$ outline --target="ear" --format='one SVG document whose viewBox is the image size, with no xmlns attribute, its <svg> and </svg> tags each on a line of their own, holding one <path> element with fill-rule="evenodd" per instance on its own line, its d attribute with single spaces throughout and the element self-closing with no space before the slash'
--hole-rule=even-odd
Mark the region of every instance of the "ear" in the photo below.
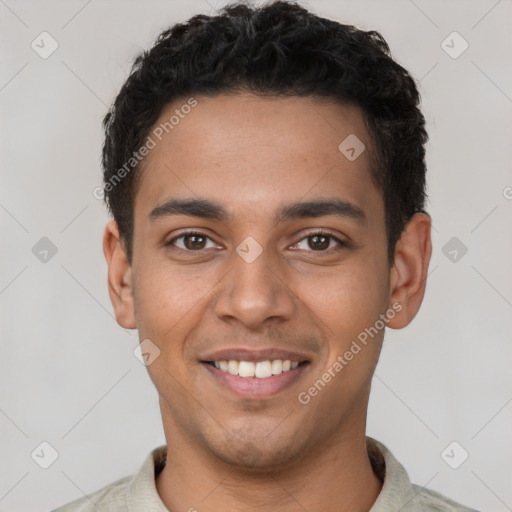
<svg viewBox="0 0 512 512">
<path fill-rule="evenodd" d="M 401 305 L 400 312 L 387 322 L 388 327 L 398 329 L 407 326 L 417 314 L 423 299 L 425 291 L 427 274 L 432 250 L 431 237 L 431 217 L 425 213 L 417 213 L 408 222 L 395 248 L 394 262 L 390 274 L 390 286 L 389 305 L 397 303 Z"/>
<path fill-rule="evenodd" d="M 116 221 L 110 221 L 105 228 L 103 239 L 103 250 L 108 266 L 108 288 L 110 297 L 114 310 L 117 322 L 123 327 L 129 329 L 136 329 L 131 268 L 126 256 L 122 241 L 120 237 L 118 227 Z"/>
</svg>

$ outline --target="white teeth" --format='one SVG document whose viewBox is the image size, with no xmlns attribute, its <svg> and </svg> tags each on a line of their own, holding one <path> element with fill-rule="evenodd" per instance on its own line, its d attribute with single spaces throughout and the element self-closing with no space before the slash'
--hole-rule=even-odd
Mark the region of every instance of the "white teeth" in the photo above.
<svg viewBox="0 0 512 512">
<path fill-rule="evenodd" d="M 272 366 L 272 374 L 276 375 L 282 373 L 283 369 L 283 364 L 282 360 L 275 360 L 271 362 Z"/>
<path fill-rule="evenodd" d="M 214 361 L 214 366 L 219 369 L 232 375 L 237 375 L 243 377 L 267 378 L 273 375 L 278 375 L 296 368 L 300 365 L 297 361 L 292 362 L 289 360 L 267 360 L 259 362 L 254 362 L 231 360 L 227 361 L 223 360 L 221 361 Z"/>
<path fill-rule="evenodd" d="M 228 363 L 227 371 L 232 375 L 237 375 L 239 370 L 239 362 L 234 360 L 229 360 Z"/>
<path fill-rule="evenodd" d="M 255 373 L 255 365 L 253 362 L 241 361 L 240 360 L 238 371 L 239 376 L 244 377 L 254 377 Z"/>
<path fill-rule="evenodd" d="M 257 362 L 255 366 L 255 376 L 258 378 L 263 378 L 270 377 L 272 374 L 272 365 L 270 360 L 269 360 L 261 362 Z"/>
</svg>

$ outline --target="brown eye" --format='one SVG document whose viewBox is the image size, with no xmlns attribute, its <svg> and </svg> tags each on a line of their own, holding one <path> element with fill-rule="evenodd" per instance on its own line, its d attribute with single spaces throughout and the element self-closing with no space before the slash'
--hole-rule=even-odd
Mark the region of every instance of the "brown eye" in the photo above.
<svg viewBox="0 0 512 512">
<path fill-rule="evenodd" d="M 295 248 L 308 251 L 323 252 L 331 252 L 331 250 L 341 250 L 348 245 L 331 233 L 317 232 L 308 235 L 295 244 Z"/>
<path fill-rule="evenodd" d="M 184 238 L 184 244 L 187 249 L 192 250 L 203 249 L 206 243 L 206 237 L 205 237 L 201 235 L 192 234 L 190 235 L 186 235 L 182 238 Z"/>
<path fill-rule="evenodd" d="M 168 246 L 175 247 L 183 251 L 199 251 L 206 248 L 216 247 L 215 246 L 209 237 L 202 233 L 196 232 L 185 232 L 169 241 L 166 245 Z M 207 243 L 211 243 L 209 247 L 207 247 Z"/>
<path fill-rule="evenodd" d="M 308 244 L 311 249 L 316 250 L 324 250 L 328 248 L 330 244 L 330 238 L 329 236 L 321 235 L 312 235 L 308 237 Z"/>
</svg>

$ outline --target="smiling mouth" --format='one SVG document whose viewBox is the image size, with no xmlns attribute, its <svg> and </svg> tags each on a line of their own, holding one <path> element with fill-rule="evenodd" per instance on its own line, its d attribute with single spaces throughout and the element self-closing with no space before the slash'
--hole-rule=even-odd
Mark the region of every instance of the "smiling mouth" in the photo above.
<svg viewBox="0 0 512 512">
<path fill-rule="evenodd" d="M 235 376 L 246 378 L 263 379 L 282 374 L 290 371 L 310 363 L 306 360 L 301 362 L 288 360 L 274 359 L 276 360 L 267 360 L 254 362 L 250 361 L 227 360 L 213 361 L 202 361 L 205 363 L 216 368 L 222 372 Z"/>
</svg>

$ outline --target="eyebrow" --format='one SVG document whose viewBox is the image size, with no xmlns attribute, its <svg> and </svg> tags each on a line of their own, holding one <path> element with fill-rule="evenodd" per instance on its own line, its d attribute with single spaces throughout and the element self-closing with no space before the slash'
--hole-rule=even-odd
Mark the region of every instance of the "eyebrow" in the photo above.
<svg viewBox="0 0 512 512">
<path fill-rule="evenodd" d="M 347 201 L 336 198 L 322 199 L 292 203 L 282 206 L 278 212 L 273 218 L 274 223 L 303 218 L 311 218 L 327 216 L 334 216 L 351 219 L 361 222 L 366 221 L 366 215 L 361 208 Z M 148 216 L 152 222 L 164 217 L 179 215 L 191 216 L 226 222 L 232 219 L 232 215 L 219 204 L 208 199 L 187 198 L 183 199 L 173 198 L 154 208 Z"/>
</svg>

